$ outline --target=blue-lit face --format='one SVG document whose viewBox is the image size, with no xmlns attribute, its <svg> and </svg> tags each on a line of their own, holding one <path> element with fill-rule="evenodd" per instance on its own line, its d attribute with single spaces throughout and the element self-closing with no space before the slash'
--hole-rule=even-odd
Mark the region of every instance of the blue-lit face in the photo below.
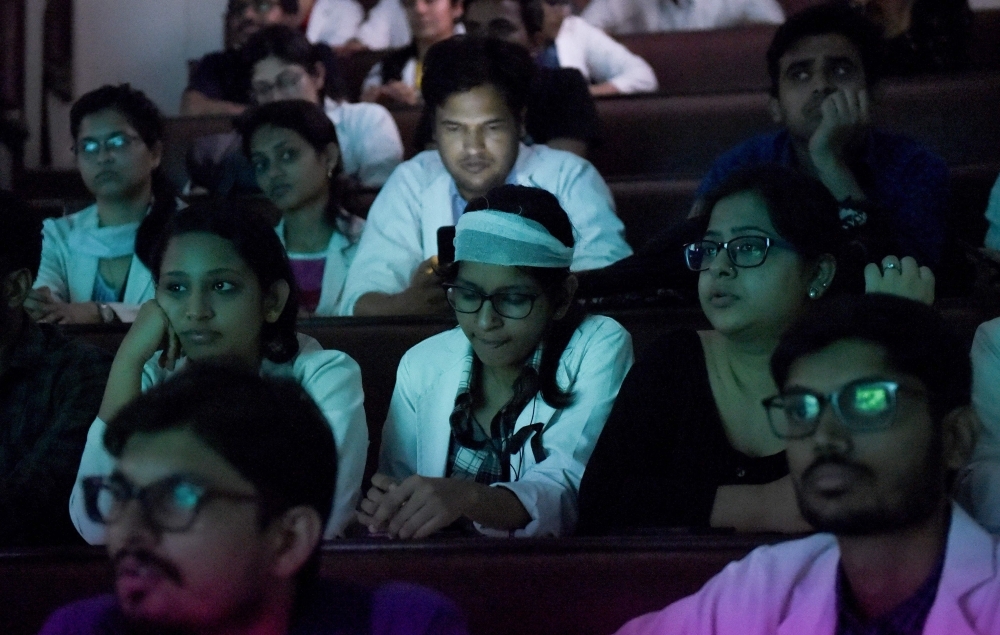
<svg viewBox="0 0 1000 635">
<path fill-rule="evenodd" d="M 152 171 L 160 165 L 161 147 L 149 148 L 126 118 L 115 110 L 107 109 L 83 117 L 74 147 L 78 169 L 85 184 L 98 200 L 114 201 L 139 195 L 150 190 L 152 181 Z"/>
</svg>

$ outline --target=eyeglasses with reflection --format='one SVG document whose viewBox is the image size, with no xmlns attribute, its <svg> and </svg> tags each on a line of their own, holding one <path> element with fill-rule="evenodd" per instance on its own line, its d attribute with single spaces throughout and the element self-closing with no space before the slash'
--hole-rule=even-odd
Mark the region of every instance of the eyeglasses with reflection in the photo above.
<svg viewBox="0 0 1000 635">
<path fill-rule="evenodd" d="M 265 81 L 254 81 L 251 86 L 252 95 L 257 102 L 266 101 L 272 93 L 286 94 L 296 88 L 304 76 L 304 72 L 293 69 L 286 69 L 277 75 L 273 83 Z"/>
<path fill-rule="evenodd" d="M 259 501 L 259 495 L 224 491 L 210 488 L 191 477 L 183 475 L 175 475 L 152 483 L 144 487 L 137 487 L 117 472 L 108 477 L 96 476 L 86 478 L 82 481 L 88 517 L 95 522 L 107 525 L 114 524 L 121 520 L 129 502 L 133 500 L 138 501 L 145 519 L 150 525 L 162 531 L 173 532 L 182 532 L 190 529 L 204 504 L 213 499 L 253 502 Z"/>
<path fill-rule="evenodd" d="M 818 428 L 821 415 L 825 407 L 829 405 L 841 423 L 851 431 L 863 433 L 888 429 L 895 419 L 898 401 L 898 393 L 925 394 L 924 390 L 903 386 L 893 381 L 873 379 L 863 379 L 846 384 L 838 390 L 825 395 L 804 389 L 793 389 L 762 401 L 767 412 L 769 424 L 774 434 L 781 439 L 801 439 L 811 436 Z"/>
<path fill-rule="evenodd" d="M 684 245 L 684 251 L 685 261 L 689 269 L 700 272 L 709 269 L 712 263 L 721 251 L 725 250 L 733 266 L 743 268 L 750 268 L 759 266 L 763 264 L 771 247 L 776 247 L 794 250 L 793 246 L 786 241 L 780 239 L 761 236 L 740 236 L 723 243 L 707 240 L 697 241 Z"/>
<path fill-rule="evenodd" d="M 113 135 L 104 140 L 103 142 L 92 138 L 85 138 L 80 140 L 72 146 L 72 150 L 79 158 L 90 160 L 96 159 L 99 155 L 102 148 L 109 154 L 113 154 L 117 155 L 125 153 L 135 141 L 140 141 L 139 137 L 125 132 L 121 132 Z"/>
<path fill-rule="evenodd" d="M 536 294 L 509 292 L 500 292 L 492 294 L 485 294 L 476 290 L 452 284 L 445 284 L 446 297 L 449 304 L 456 312 L 469 314 L 478 312 L 486 301 L 490 302 L 494 311 L 501 316 L 511 319 L 524 319 L 532 312 L 534 302 L 541 294 Z"/>
</svg>

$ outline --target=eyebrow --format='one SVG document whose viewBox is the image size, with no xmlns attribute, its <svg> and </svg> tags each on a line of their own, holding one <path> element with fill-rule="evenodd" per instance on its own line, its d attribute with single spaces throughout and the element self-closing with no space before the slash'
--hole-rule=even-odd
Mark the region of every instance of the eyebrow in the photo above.
<svg viewBox="0 0 1000 635">
<path fill-rule="evenodd" d="M 531 285 L 525 284 L 520 285 L 516 284 L 498 287 L 491 293 L 520 292 L 525 292 L 525 291 L 533 293 L 536 291 Z M 485 293 L 484 289 L 480 286 L 470 281 L 458 278 L 455 283 L 457 286 L 461 286 L 466 288 L 470 288 L 480 292 Z"/>
<path fill-rule="evenodd" d="M 130 134 L 123 130 L 119 130 L 121 131 L 116 131 L 109 134 L 104 137 L 104 140 L 110 139 L 117 136 L 126 136 Z M 81 141 L 99 141 L 100 139 L 94 136 L 86 136 L 79 139 Z"/>
<path fill-rule="evenodd" d="M 205 276 L 229 274 L 242 275 L 242 272 L 236 269 L 230 268 L 217 268 L 203 273 Z M 164 276 L 190 277 L 192 275 L 184 271 L 169 271 L 161 274 L 161 277 Z"/>
</svg>

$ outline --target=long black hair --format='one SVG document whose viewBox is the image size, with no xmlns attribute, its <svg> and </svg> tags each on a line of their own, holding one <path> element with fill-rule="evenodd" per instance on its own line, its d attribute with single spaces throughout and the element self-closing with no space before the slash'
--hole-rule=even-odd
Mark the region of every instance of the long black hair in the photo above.
<svg viewBox="0 0 1000 635">
<path fill-rule="evenodd" d="M 85 94 L 74 103 L 70 111 L 70 123 L 73 140 L 77 140 L 82 122 L 85 117 L 106 110 L 112 110 L 123 116 L 137 132 L 147 148 L 152 149 L 164 139 L 164 124 L 162 114 L 155 104 L 142 92 L 125 83 L 116 86 L 107 85 Z M 177 192 L 165 174 L 161 165 L 151 172 L 152 209 L 139 226 L 135 242 L 135 253 L 142 259 L 142 254 L 147 253 L 168 220 L 177 209 Z"/>
<path fill-rule="evenodd" d="M 262 291 L 266 292 L 274 283 L 283 280 L 289 285 L 290 292 L 280 317 L 273 323 L 263 323 L 260 336 L 261 355 L 276 363 L 283 363 L 293 358 L 298 352 L 296 325 L 299 303 L 297 286 L 286 252 L 273 228 L 264 215 L 256 211 L 264 203 L 258 199 L 233 198 L 227 198 L 198 200 L 173 215 L 159 235 L 149 256 L 148 267 L 155 282 L 159 283 L 161 265 L 170 240 L 176 236 L 194 232 L 210 233 L 231 242 L 239 255 L 256 276 Z"/>
<path fill-rule="evenodd" d="M 502 185 L 489 191 L 486 196 L 475 199 L 468 204 L 464 214 L 488 209 L 515 214 L 539 223 L 554 237 L 569 248 L 575 245 L 573 227 L 567 214 L 555 196 L 543 189 L 514 185 Z M 540 391 L 545 402 L 553 408 L 565 408 L 573 402 L 574 394 L 558 387 L 557 372 L 560 360 L 571 338 L 587 315 L 580 304 L 572 301 L 566 314 L 562 319 L 551 321 L 542 337 L 542 355 L 538 371 Z M 553 305 L 559 305 L 566 300 L 565 282 L 572 272 L 567 268 L 517 267 L 522 271 L 533 278 L 540 286 Z M 454 283 L 459 273 L 460 261 L 441 267 L 439 272 L 445 282 Z"/>
</svg>

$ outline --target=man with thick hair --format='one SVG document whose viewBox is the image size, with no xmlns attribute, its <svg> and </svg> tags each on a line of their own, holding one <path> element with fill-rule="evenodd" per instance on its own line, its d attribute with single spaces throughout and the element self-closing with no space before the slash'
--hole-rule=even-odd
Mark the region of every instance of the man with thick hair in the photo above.
<svg viewBox="0 0 1000 635">
<path fill-rule="evenodd" d="M 870 227 L 887 239 L 881 253 L 871 253 L 873 261 L 887 254 L 913 257 L 921 264 L 936 269 L 941 262 L 946 235 L 945 224 L 949 198 L 948 171 L 944 160 L 910 139 L 870 128 L 870 93 L 880 75 L 878 29 L 845 4 L 827 4 L 811 7 L 792 16 L 777 30 L 767 54 L 771 86 L 771 113 L 783 130 L 754 137 L 723 154 L 703 180 L 696 196 L 700 200 L 731 172 L 746 165 L 775 162 L 787 165 L 819 178 L 839 202 L 846 227 Z"/>
<path fill-rule="evenodd" d="M 632 253 L 624 239 L 624 227 L 615 214 L 610 191 L 592 164 L 576 155 L 542 146 L 522 145 L 524 111 L 534 66 L 526 48 L 497 39 L 457 36 L 433 46 L 426 57 L 423 85 L 426 113 L 433 118 L 436 149 L 423 152 L 397 167 L 372 205 L 345 287 L 342 310 L 345 314 L 370 315 L 442 313 L 449 309 L 436 272 L 439 227 L 454 226 L 468 202 L 505 183 L 537 187 L 554 194 L 573 222 L 577 240 L 572 266 L 574 271 L 604 267 Z"/>
<path fill-rule="evenodd" d="M 50 545 L 79 542 L 65 509 L 90 424 L 98 411 L 110 367 L 110 356 L 96 348 L 65 338 L 53 324 L 36 324 L 23 309 L 41 260 L 41 218 L 12 195 L 0 190 L 0 278 L 2 294 L 0 314 L 0 445 L 0 546 Z"/>
<path fill-rule="evenodd" d="M 55 613 L 41 632 L 46 635 L 152 633 L 273 633 L 348 634 L 387 633 L 463 635 L 465 624 L 453 603 L 431 592 L 408 585 L 388 585 L 368 594 L 318 580 L 319 545 L 333 496 L 336 465 L 335 440 L 320 410 L 300 385 L 290 380 L 263 377 L 242 367 L 194 362 L 174 378 L 142 394 L 110 421 L 103 441 L 118 463 L 112 475 L 83 478 L 89 516 L 107 526 L 108 549 L 115 571 L 116 594 L 77 602 Z"/>
<path fill-rule="evenodd" d="M 789 468 L 802 516 L 821 533 L 800 540 L 759 548 L 742 560 L 729 565 L 696 594 L 655 613 L 635 619 L 620 630 L 619 635 L 683 632 L 687 634 L 866 633 L 990 634 L 1000 632 L 1000 544 L 951 500 L 950 489 L 956 473 L 966 462 L 975 439 L 976 419 L 969 406 L 971 373 L 968 351 L 935 311 L 924 304 L 887 295 L 871 294 L 820 303 L 784 335 L 770 363 L 779 394 L 764 401 L 773 433 L 786 440 Z"/>
</svg>

